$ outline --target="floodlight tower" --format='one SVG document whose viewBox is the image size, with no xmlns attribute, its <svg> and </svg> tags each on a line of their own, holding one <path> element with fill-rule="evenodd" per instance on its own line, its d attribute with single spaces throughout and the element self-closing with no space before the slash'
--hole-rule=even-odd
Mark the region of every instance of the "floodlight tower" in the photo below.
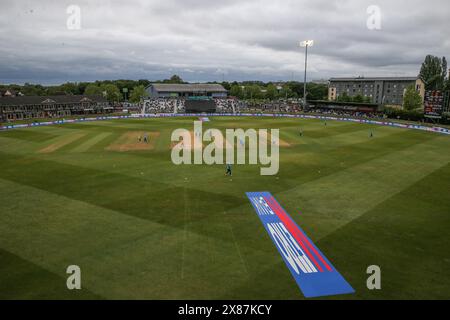
<svg viewBox="0 0 450 320">
<path fill-rule="evenodd" d="M 307 63 L 308 47 L 312 47 L 314 44 L 314 40 L 306 40 L 300 42 L 300 47 L 305 47 L 305 63 L 304 82 L 304 92 L 303 101 L 303 105 L 306 106 L 306 90 L 307 72 Z"/>
</svg>

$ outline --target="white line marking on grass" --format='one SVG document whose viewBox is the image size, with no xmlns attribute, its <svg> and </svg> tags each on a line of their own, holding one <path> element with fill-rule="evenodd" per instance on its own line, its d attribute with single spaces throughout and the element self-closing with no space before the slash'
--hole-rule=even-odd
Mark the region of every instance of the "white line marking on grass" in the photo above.
<svg viewBox="0 0 450 320">
<path fill-rule="evenodd" d="M 187 240 L 187 204 L 186 206 L 187 200 L 186 193 L 186 189 L 184 186 L 184 222 L 185 220 L 184 228 L 182 246 L 182 255 L 181 274 L 181 278 L 184 279 L 184 270 L 185 252 L 185 244 Z"/>
<path fill-rule="evenodd" d="M 242 264 L 244 268 L 245 273 L 249 276 L 249 273 L 246 265 L 245 260 L 244 260 L 242 255 L 238 244 L 235 237 L 233 229 L 231 223 L 228 222 L 228 224 L 230 227 L 231 232 L 233 240 Z"/>
</svg>

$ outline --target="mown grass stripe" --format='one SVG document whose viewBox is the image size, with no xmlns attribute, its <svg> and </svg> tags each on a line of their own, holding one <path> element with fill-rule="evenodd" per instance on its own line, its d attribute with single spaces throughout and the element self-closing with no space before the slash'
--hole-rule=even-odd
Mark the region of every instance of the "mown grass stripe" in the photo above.
<svg viewBox="0 0 450 320">
<path fill-rule="evenodd" d="M 111 132 L 103 132 L 98 134 L 84 142 L 71 150 L 70 152 L 74 153 L 85 152 L 98 143 L 112 134 Z"/>
<path fill-rule="evenodd" d="M 447 177 L 450 173 L 450 164 L 447 164 L 401 191 L 393 195 L 356 219 L 326 236 L 320 240 L 319 247 L 333 253 L 337 263 L 347 272 L 348 280 L 356 285 L 356 298 L 362 298 L 367 297 L 367 291 L 365 286 L 366 274 L 351 271 L 368 261 L 376 261 L 378 266 L 382 266 L 383 278 L 383 293 L 377 292 L 377 296 L 384 299 L 430 299 L 431 295 L 435 299 L 447 299 L 450 286 L 450 279 L 447 275 L 450 261 L 450 255 L 448 249 L 448 228 L 450 221 L 448 210 L 450 206 L 450 197 L 442 196 L 441 190 L 450 190 L 450 181 Z M 347 241 L 358 244 L 363 253 L 355 254 L 354 248 L 341 245 Z M 414 200 L 420 197 L 420 201 Z"/>
<path fill-rule="evenodd" d="M 52 153 L 59 150 L 61 148 L 85 136 L 87 134 L 85 133 L 74 133 L 72 134 L 65 135 L 61 137 L 60 137 L 55 141 L 49 145 L 39 150 L 38 153 L 42 153 L 44 154 L 48 153 Z"/>
<path fill-rule="evenodd" d="M 450 158 L 446 153 L 435 154 L 436 148 L 430 143 L 418 143 L 402 150 L 391 152 L 385 155 L 366 162 L 354 165 L 346 169 L 301 185 L 288 191 L 283 192 L 277 195 L 288 204 L 294 205 L 293 201 L 299 204 L 294 206 L 302 211 L 302 222 L 308 224 L 310 228 L 314 228 L 315 239 L 322 238 L 337 228 L 343 226 L 393 195 L 399 192 L 447 164 Z M 443 137 L 436 137 L 432 140 L 438 141 Z M 326 193 L 326 200 L 322 197 Z"/>
<path fill-rule="evenodd" d="M 205 286 L 203 291 L 199 289 L 202 284 L 199 280 L 207 275 L 211 278 L 217 269 L 222 267 L 229 257 L 236 257 L 235 262 L 227 263 L 228 269 L 218 276 L 222 291 L 231 285 L 230 280 L 239 264 L 233 241 L 221 241 L 219 254 L 222 258 L 212 266 L 204 264 L 197 256 L 209 250 L 207 236 L 188 230 L 176 228 L 127 215 L 42 190 L 0 179 L 0 192 L 8 196 L 3 205 L 5 212 L 0 218 L 0 240 L 3 248 L 51 272 L 60 273 L 70 264 L 76 264 L 81 267 L 83 274 L 83 287 L 104 297 L 113 299 L 130 298 L 182 298 L 186 293 L 190 296 L 205 297 L 214 293 L 216 289 L 215 285 Z M 180 281 L 180 257 L 176 252 L 181 249 L 179 239 L 186 231 L 189 241 L 185 258 L 185 282 Z M 13 199 L 20 194 L 27 194 L 27 201 L 17 204 Z M 197 221 L 191 221 L 190 225 L 195 228 Z M 194 285 L 186 286 L 191 281 Z"/>
<path fill-rule="evenodd" d="M 83 299 L 103 299 L 103 297 L 95 294 L 83 287 L 83 290 L 68 290 L 65 284 L 67 280 L 67 275 L 64 269 L 62 268 L 56 272 L 49 271 L 33 262 L 20 257 L 17 255 L 0 248 L 0 274 L 8 276 L 3 278 L 1 282 L 2 288 L 0 291 L 0 300 L 6 300 L 15 299 L 19 300 L 28 299 L 34 299 L 45 300 L 49 299 L 56 300 L 63 300 L 68 299 L 72 300 Z"/>
</svg>

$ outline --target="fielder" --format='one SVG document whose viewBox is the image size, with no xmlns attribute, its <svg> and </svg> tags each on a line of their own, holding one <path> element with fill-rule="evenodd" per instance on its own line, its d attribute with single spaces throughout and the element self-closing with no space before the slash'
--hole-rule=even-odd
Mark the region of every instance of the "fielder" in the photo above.
<svg viewBox="0 0 450 320">
<path fill-rule="evenodd" d="M 231 164 L 227 164 L 226 167 L 226 173 L 224 173 L 228 176 L 232 176 L 232 168 Z"/>
</svg>

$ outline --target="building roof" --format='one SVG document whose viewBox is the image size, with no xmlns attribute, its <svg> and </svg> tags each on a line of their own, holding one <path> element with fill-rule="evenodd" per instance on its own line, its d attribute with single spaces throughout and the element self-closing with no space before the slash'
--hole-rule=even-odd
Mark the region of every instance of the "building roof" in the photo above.
<svg viewBox="0 0 450 320">
<path fill-rule="evenodd" d="M 329 82 L 337 82 L 356 81 L 415 81 L 419 78 L 417 77 L 353 77 L 355 78 L 348 77 L 345 77 L 341 78 L 330 78 Z"/>
<path fill-rule="evenodd" d="M 228 92 L 222 85 L 218 84 L 177 84 L 157 83 L 153 83 L 148 86 L 153 87 L 156 91 L 161 92 Z"/>
<path fill-rule="evenodd" d="M 0 89 L 0 96 L 6 96 L 4 95 L 8 92 L 13 96 L 15 96 L 17 94 L 15 90 L 11 89 Z"/>
<path fill-rule="evenodd" d="M 74 104 L 83 102 L 87 102 L 106 103 L 107 99 L 100 95 L 61 95 L 59 96 L 30 96 L 8 97 L 4 97 L 0 98 L 0 106 L 10 106 L 26 105 L 49 104 Z"/>
</svg>

